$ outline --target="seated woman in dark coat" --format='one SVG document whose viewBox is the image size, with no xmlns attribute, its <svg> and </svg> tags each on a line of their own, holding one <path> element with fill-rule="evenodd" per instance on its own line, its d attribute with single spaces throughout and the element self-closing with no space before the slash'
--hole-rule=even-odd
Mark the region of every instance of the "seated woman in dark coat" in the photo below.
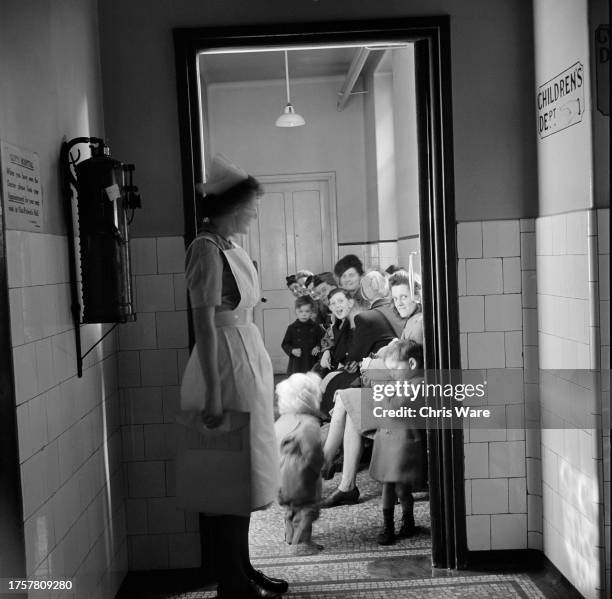
<svg viewBox="0 0 612 599">
<path fill-rule="evenodd" d="M 328 296 L 328 304 L 335 320 L 331 330 L 333 341 L 333 346 L 324 351 L 319 364 L 313 369 L 323 377 L 346 363 L 348 350 L 352 340 L 353 332 L 350 318 L 350 314 L 353 307 L 354 301 L 346 290 L 340 288 L 336 288 L 331 290 Z"/>
<path fill-rule="evenodd" d="M 359 308 L 366 309 L 368 308 L 367 302 L 363 297 L 361 292 L 360 283 L 364 273 L 363 265 L 360 259 L 354 254 L 349 254 L 342 257 L 334 266 L 334 274 L 341 288 L 345 289 L 349 292 Z"/>
<path fill-rule="evenodd" d="M 355 315 L 355 327 L 344 363 L 345 369 L 332 379 L 327 385 L 324 392 L 321 408 L 326 414 L 332 408 L 334 395 L 336 390 L 351 387 L 359 378 L 358 363 L 365 358 L 401 335 L 405 321 L 394 309 L 389 299 L 389 287 L 386 277 L 378 271 L 369 271 L 361 280 L 361 294 L 370 304 L 370 308 Z"/>
<path fill-rule="evenodd" d="M 323 337 L 321 341 L 321 350 L 324 351 L 333 346 L 333 341 L 331 328 L 333 323 L 333 317 L 329 305 L 328 296 L 329 292 L 337 286 L 333 273 L 329 272 L 324 272 L 315 275 L 307 280 L 306 285 L 311 297 L 316 303 L 316 311 L 315 322 L 323 332 Z"/>
</svg>

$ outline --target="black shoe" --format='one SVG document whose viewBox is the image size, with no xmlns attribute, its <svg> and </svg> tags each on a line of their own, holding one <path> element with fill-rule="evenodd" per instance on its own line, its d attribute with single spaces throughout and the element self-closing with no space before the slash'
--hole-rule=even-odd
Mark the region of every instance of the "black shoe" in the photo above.
<svg viewBox="0 0 612 599">
<path fill-rule="evenodd" d="M 393 524 L 389 525 L 385 524 L 381 529 L 377 536 L 377 543 L 380 545 L 390 545 L 394 544 L 395 540 L 395 536 Z"/>
<path fill-rule="evenodd" d="M 324 464 L 324 465 L 321 471 L 321 475 L 324 480 L 332 480 L 337 470 L 337 466 L 336 462 L 332 461 L 332 462 Z"/>
<path fill-rule="evenodd" d="M 220 586 L 217 593 L 217 599 L 282 599 L 282 595 L 267 590 L 252 580 L 248 580 L 246 586 L 232 588 L 228 587 L 224 588 Z"/>
<path fill-rule="evenodd" d="M 344 505 L 349 505 L 358 503 L 360 493 L 357 487 L 355 487 L 351 490 L 346 492 L 337 489 L 321 502 L 321 508 L 326 508 Z"/>
<path fill-rule="evenodd" d="M 417 526 L 416 528 L 414 518 L 411 514 L 411 516 L 403 516 L 400 528 L 397 535 L 400 538 L 409 538 L 415 535 L 417 531 Z"/>
<path fill-rule="evenodd" d="M 269 591 L 281 594 L 287 593 L 290 584 L 285 580 L 276 578 L 265 575 L 263 572 L 253 569 L 249 576 L 251 580 L 263 588 Z"/>
</svg>

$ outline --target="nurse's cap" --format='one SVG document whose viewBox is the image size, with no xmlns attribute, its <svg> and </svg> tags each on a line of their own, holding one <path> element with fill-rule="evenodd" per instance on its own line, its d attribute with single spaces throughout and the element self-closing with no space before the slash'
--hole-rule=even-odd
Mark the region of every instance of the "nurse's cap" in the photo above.
<svg viewBox="0 0 612 599">
<path fill-rule="evenodd" d="M 214 157 L 208 174 L 206 182 L 197 184 L 196 189 L 201 195 L 220 194 L 248 178 L 248 174 L 242 169 L 231 162 L 227 157 L 218 152 Z"/>
</svg>

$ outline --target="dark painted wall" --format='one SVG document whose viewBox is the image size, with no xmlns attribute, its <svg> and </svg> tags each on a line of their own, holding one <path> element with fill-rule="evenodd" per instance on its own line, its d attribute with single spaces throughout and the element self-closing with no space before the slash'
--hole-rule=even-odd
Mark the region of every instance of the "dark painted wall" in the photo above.
<svg viewBox="0 0 612 599">
<path fill-rule="evenodd" d="M 409 3 L 392 0 L 287 1 L 245 2 L 241 0 L 184 0 L 180 2 L 104 0 L 99 3 L 105 123 L 108 139 L 117 158 L 136 163 L 138 184 L 143 192 L 145 207 L 137 216 L 133 230 L 136 236 L 183 234 L 183 223 L 178 124 L 172 28 L 185 27 L 403 17 L 447 14 L 451 16 L 456 207 L 457 219 L 462 221 L 533 216 L 537 215 L 537 187 L 533 85 L 533 33 L 531 0 L 415 0 Z"/>
</svg>

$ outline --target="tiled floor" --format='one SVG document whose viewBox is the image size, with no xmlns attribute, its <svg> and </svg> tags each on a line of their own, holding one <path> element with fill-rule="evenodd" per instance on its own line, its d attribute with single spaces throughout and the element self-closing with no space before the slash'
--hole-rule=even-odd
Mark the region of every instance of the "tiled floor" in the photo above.
<svg viewBox="0 0 612 599">
<path fill-rule="evenodd" d="M 358 484 L 361 494 L 359 503 L 351 506 L 344 506 L 322 510 L 320 519 L 313 526 L 313 541 L 325 547 L 316 559 L 327 560 L 333 556 L 336 561 L 343 555 L 356 552 L 377 555 L 382 551 L 394 550 L 393 556 L 400 554 L 408 550 L 418 550 L 424 554 L 429 554 L 431 545 L 429 534 L 429 504 L 425 501 L 418 501 L 415 505 L 415 513 L 416 521 L 423 529 L 419 535 L 411 539 L 400 540 L 394 546 L 383 548 L 376 543 L 376 535 L 382 523 L 382 515 L 380 505 L 381 485 L 371 479 L 366 469 L 358 474 Z M 285 558 L 295 556 L 296 552 L 295 548 L 283 542 L 283 509 L 276 505 L 267 510 L 253 514 L 251 526 L 250 547 L 252 559 L 262 564 L 278 562 L 278 558 Z M 339 481 L 340 474 L 336 474 L 335 480 L 325 482 L 323 496 L 333 491 Z M 298 544 L 297 555 L 303 555 L 302 549 Z M 400 519 L 399 505 L 396 511 L 396 517 Z M 319 576 L 326 575 L 320 571 Z"/>
<path fill-rule="evenodd" d="M 421 533 L 411 539 L 398 541 L 395 545 L 384 547 L 377 545 L 375 538 L 380 524 L 380 485 L 369 478 L 366 470 L 357 477 L 362 499 L 358 505 L 340 507 L 324 510 L 314 529 L 313 540 L 325 547 L 322 551 L 314 553 L 294 548 L 283 543 L 283 510 L 277 506 L 253 515 L 251 531 L 251 551 L 254 564 L 267 573 L 290 581 L 290 590 L 285 597 L 292 599 L 420 599 L 490 598 L 501 599 L 553 597 L 557 599 L 575 596 L 563 589 L 542 581 L 542 575 L 530 570 L 510 569 L 506 563 L 497 563 L 478 572 L 435 570 L 430 567 L 429 506 L 426 501 L 417 501 L 415 508 L 416 523 L 422 527 Z M 216 596 L 211 586 L 185 592 L 149 592 L 138 595 L 144 599 L 208 599 Z M 339 479 L 336 474 L 336 479 L 325 484 L 324 494 L 332 491 Z M 130 598 L 137 596 L 132 592 Z"/>
</svg>

